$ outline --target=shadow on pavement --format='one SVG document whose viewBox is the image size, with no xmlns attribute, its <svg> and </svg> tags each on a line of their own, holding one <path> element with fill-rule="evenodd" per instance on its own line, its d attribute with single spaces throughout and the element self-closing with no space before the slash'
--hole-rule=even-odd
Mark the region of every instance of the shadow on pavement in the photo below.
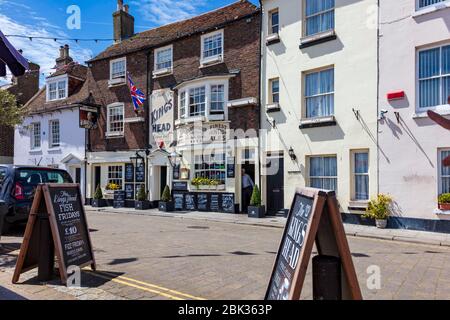
<svg viewBox="0 0 450 320">
<path fill-rule="evenodd" d="M 1 286 L 0 287 L 0 300 L 4 300 L 2 301 L 9 300 L 27 300 L 26 298 L 20 295 Z"/>
</svg>

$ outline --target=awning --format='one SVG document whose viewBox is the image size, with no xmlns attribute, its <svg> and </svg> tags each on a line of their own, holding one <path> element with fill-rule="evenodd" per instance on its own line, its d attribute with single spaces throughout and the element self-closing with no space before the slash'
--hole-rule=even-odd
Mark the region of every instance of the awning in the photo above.
<svg viewBox="0 0 450 320">
<path fill-rule="evenodd" d="M 12 45 L 7 39 L 0 30 L 0 76 L 6 76 L 6 64 L 12 73 L 15 77 L 22 76 L 25 72 L 25 71 L 29 70 L 29 65 L 27 61 Z"/>
</svg>

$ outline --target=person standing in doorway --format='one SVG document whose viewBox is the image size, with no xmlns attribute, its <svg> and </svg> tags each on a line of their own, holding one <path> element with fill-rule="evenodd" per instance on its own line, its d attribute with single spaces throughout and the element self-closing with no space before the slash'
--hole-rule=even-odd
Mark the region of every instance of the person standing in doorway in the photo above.
<svg viewBox="0 0 450 320">
<path fill-rule="evenodd" d="M 254 185 L 255 185 L 251 177 L 246 173 L 245 169 L 242 169 L 242 191 L 243 199 L 242 204 L 243 204 L 242 208 L 244 212 L 248 212 L 248 207 L 250 204 L 251 197 L 253 192 Z"/>
</svg>

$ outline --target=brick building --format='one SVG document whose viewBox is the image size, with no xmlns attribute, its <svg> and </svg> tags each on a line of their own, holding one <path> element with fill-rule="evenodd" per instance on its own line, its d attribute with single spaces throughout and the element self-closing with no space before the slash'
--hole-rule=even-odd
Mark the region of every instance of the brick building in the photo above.
<svg viewBox="0 0 450 320">
<path fill-rule="evenodd" d="M 39 78 L 40 66 L 33 63 L 29 63 L 30 70 L 22 76 L 18 77 L 13 77 L 11 84 L 0 87 L 0 90 L 6 90 L 15 96 L 18 104 L 22 106 L 26 104 L 39 90 Z M 7 164 L 12 164 L 14 155 L 14 128 L 0 125 L 0 163 Z"/>
<path fill-rule="evenodd" d="M 233 205 L 241 203 L 241 169 L 245 168 L 254 179 L 259 176 L 258 151 L 259 105 L 259 74 L 260 10 L 248 1 L 240 1 L 190 19 L 177 22 L 134 35 L 134 18 L 130 15 L 128 6 L 118 1 L 118 11 L 113 14 L 115 43 L 89 62 L 92 75 L 90 86 L 97 103 L 103 106 L 99 118 L 99 130 L 91 132 L 91 152 L 87 158 L 90 166 L 91 196 L 96 185 L 105 186 L 113 181 L 127 191 L 127 196 L 130 201 L 144 184 L 149 192 L 149 200 L 158 201 L 165 185 L 175 184 L 182 192 L 203 192 L 202 197 L 214 193 Z M 134 112 L 127 82 L 127 73 L 148 98 L 144 111 L 138 114 Z M 205 186 L 192 186 L 192 180 L 199 177 L 209 179 L 214 185 L 207 193 Z M 233 133 L 238 130 L 238 137 Z"/>
</svg>

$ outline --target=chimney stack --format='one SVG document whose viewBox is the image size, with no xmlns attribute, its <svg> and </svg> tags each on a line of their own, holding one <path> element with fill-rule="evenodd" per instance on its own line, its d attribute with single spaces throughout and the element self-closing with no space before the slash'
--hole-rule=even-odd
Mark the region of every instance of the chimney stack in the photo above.
<svg viewBox="0 0 450 320">
<path fill-rule="evenodd" d="M 123 0 L 118 0 L 117 5 L 117 11 L 113 13 L 114 37 L 116 43 L 129 38 L 134 35 L 134 23 L 135 21 L 133 16 L 129 12 L 129 5 L 124 5 Z"/>
<path fill-rule="evenodd" d="M 73 62 L 73 60 L 70 56 L 69 49 L 70 51 L 69 45 L 66 44 L 65 46 L 61 46 L 59 50 L 60 50 L 60 55 L 56 60 L 56 68 L 59 69 L 64 66 L 69 64 L 69 63 Z"/>
</svg>

